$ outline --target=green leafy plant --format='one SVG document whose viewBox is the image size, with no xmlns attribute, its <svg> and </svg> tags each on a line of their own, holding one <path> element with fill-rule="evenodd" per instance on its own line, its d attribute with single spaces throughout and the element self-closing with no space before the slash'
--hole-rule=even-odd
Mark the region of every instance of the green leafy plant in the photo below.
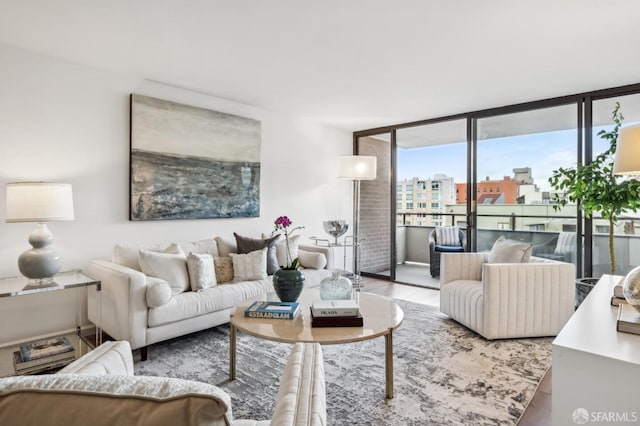
<svg viewBox="0 0 640 426">
<path fill-rule="evenodd" d="M 577 203 L 586 217 L 591 217 L 595 212 L 599 212 L 602 218 L 609 221 L 609 249 L 611 274 L 615 274 L 616 270 L 614 247 L 614 223 L 628 210 L 634 210 L 640 207 L 640 181 L 619 177 L 613 173 L 614 160 L 619 132 L 624 118 L 620 109 L 620 104 L 617 102 L 612 113 L 612 120 L 615 125 L 611 131 L 602 130 L 597 134 L 603 139 L 609 141 L 609 148 L 597 156 L 591 163 L 568 168 L 558 168 L 549 179 L 550 184 L 558 193 L 554 194 L 553 199 L 557 204 L 553 206 L 556 211 L 569 203 Z"/>
</svg>

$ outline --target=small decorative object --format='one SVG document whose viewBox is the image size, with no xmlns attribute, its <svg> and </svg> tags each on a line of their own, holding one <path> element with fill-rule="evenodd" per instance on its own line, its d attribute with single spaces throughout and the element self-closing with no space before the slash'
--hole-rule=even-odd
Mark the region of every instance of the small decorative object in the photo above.
<svg viewBox="0 0 640 426">
<path fill-rule="evenodd" d="M 323 227 L 324 231 L 335 238 L 335 244 L 338 245 L 338 237 L 339 237 L 346 233 L 349 228 L 349 226 L 345 220 L 329 220 L 327 221 L 323 221 Z"/>
<path fill-rule="evenodd" d="M 289 246 L 289 236 L 297 230 L 305 228 L 300 226 L 289 230 L 289 227 L 294 223 L 286 216 L 280 216 L 275 221 L 275 226 L 274 233 L 280 231 L 284 232 L 287 258 L 286 264 L 273 274 L 273 283 L 274 289 L 279 298 L 283 302 L 295 302 L 298 298 L 304 286 L 305 277 L 303 273 L 298 270 L 299 264 L 298 258 L 292 259 Z"/>
<path fill-rule="evenodd" d="M 624 280 L 623 287 L 623 294 L 629 305 L 633 306 L 636 310 L 640 311 L 640 265 L 631 270 L 626 276 Z"/>
<path fill-rule="evenodd" d="M 332 275 L 323 279 L 320 284 L 320 298 L 323 300 L 336 300 L 351 299 L 353 287 L 351 281 L 345 277 L 341 275 L 337 270 L 332 271 Z"/>
</svg>

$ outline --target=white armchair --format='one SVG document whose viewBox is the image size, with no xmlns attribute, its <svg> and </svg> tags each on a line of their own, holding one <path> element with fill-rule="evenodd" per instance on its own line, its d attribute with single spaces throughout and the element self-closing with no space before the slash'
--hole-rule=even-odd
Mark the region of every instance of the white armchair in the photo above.
<svg viewBox="0 0 640 426">
<path fill-rule="evenodd" d="M 440 293 L 440 310 L 453 319 L 488 339 L 552 336 L 556 336 L 574 312 L 575 276 L 575 268 L 573 264 L 534 257 L 527 263 L 487 263 L 488 253 L 443 253 L 441 258 Z"/>
</svg>

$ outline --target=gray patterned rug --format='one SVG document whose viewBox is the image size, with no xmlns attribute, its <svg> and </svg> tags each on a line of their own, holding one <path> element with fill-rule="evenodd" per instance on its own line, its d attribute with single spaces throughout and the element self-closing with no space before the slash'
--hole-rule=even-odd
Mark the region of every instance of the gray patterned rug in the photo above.
<svg viewBox="0 0 640 426">
<path fill-rule="evenodd" d="M 501 341 L 488 341 L 450 320 L 433 307 L 397 300 L 405 313 L 404 322 L 394 334 L 394 399 L 385 402 L 384 381 L 384 338 L 364 342 L 323 347 L 327 389 L 328 425 L 514 425 L 531 399 L 538 384 L 551 363 L 551 338 L 522 339 Z M 237 343 L 237 380 L 228 383 L 229 327 L 221 326 L 151 346 L 148 361 L 135 363 L 135 374 L 175 377 L 202 381 L 219 385 L 231 395 L 234 418 L 268 419 L 271 415 L 278 389 L 278 383 L 290 346 L 286 344 L 270 342 L 239 333 Z"/>
</svg>

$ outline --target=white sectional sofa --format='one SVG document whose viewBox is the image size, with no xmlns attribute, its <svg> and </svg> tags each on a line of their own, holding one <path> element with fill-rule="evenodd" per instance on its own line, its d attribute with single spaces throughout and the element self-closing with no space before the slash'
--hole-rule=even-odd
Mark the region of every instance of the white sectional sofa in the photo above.
<svg viewBox="0 0 640 426">
<path fill-rule="evenodd" d="M 88 306 L 88 315 L 91 322 L 100 324 L 104 332 L 115 339 L 128 341 L 133 349 L 141 348 L 142 360 L 146 359 L 148 345 L 229 322 L 231 309 L 237 304 L 249 298 L 273 291 L 271 275 L 260 279 L 234 280 L 196 291 L 176 285 L 174 281 L 183 280 L 187 266 L 176 259 L 179 253 L 161 253 L 176 250 L 176 245 L 182 254 L 190 253 L 209 254 L 216 260 L 216 271 L 219 259 L 222 270 L 218 270 L 218 276 L 222 276 L 226 265 L 233 263 L 230 257 L 237 249 L 234 241 L 217 237 L 189 243 L 140 245 L 115 245 L 111 260 L 93 260 L 86 270 L 87 274 L 101 281 L 100 307 L 95 296 L 96 289 L 89 289 Z M 332 252 L 327 248 L 310 245 L 298 245 L 296 241 L 292 241 L 292 256 L 299 257 L 304 270 L 306 288 L 318 286 L 321 280 L 328 275 L 333 264 Z M 144 267 L 140 264 L 141 250 L 147 253 L 152 251 L 156 265 L 160 258 L 160 269 L 170 264 L 169 271 L 160 271 L 157 275 L 170 275 L 166 280 L 143 273 Z M 284 264 L 284 240 L 273 246 L 280 265 Z M 172 268 L 181 270 L 176 275 Z"/>
<path fill-rule="evenodd" d="M 319 344 L 301 343 L 294 345 L 281 378 L 280 387 L 271 421 L 263 420 L 233 419 L 230 395 L 218 387 L 205 383 L 166 377 L 134 376 L 131 348 L 127 341 L 105 343 L 55 374 L 35 376 L 19 376 L 0 379 L 0 425 L 23 425 L 108 426 L 115 425 L 162 426 L 185 425 L 266 426 L 270 424 L 282 426 L 326 426 L 326 396 L 322 350 Z"/>
</svg>

